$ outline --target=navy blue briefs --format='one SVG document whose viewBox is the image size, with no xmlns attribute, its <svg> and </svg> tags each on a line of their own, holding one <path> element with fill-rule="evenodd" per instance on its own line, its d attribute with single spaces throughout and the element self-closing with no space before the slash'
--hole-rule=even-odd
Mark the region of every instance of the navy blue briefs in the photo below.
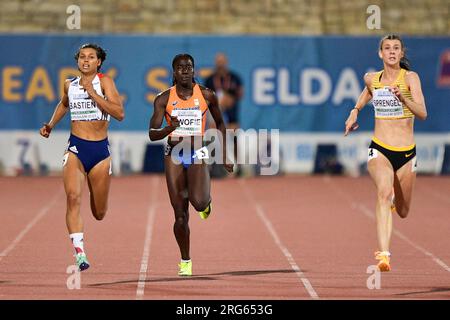
<svg viewBox="0 0 450 320">
<path fill-rule="evenodd" d="M 190 148 L 187 153 L 182 147 L 176 155 L 172 154 L 173 148 L 175 148 L 166 142 L 164 153 L 167 156 L 175 157 L 178 163 L 182 164 L 185 170 L 192 164 L 199 164 L 203 162 L 198 160 L 203 159 L 209 159 L 209 153 L 207 148 L 203 147 L 197 150 Z"/>
<path fill-rule="evenodd" d="M 92 168 L 97 164 L 110 156 L 109 143 L 107 138 L 99 141 L 91 141 L 82 139 L 75 136 L 71 134 L 68 141 L 68 146 L 67 150 L 71 152 L 76 155 L 81 162 L 83 166 L 86 173 L 89 173 Z"/>
</svg>

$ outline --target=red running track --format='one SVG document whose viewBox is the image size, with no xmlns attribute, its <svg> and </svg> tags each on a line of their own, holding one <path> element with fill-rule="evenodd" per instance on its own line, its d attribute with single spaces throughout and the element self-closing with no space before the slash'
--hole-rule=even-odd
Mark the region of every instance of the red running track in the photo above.
<svg viewBox="0 0 450 320">
<path fill-rule="evenodd" d="M 393 271 L 381 274 L 381 289 L 367 289 L 367 268 L 375 263 L 373 256 L 376 246 L 374 211 L 375 190 L 369 177 L 356 178 L 317 176 L 297 176 L 212 180 L 213 214 L 204 222 L 191 207 L 191 254 L 194 276 L 190 278 L 177 277 L 179 254 L 172 230 L 173 216 L 163 175 L 115 177 L 112 182 L 108 212 L 105 220 L 98 222 L 90 215 L 87 187 L 84 193 L 82 211 L 85 222 L 85 247 L 92 267 L 81 274 L 81 289 L 69 290 L 66 285 L 68 277 L 67 268 L 74 263 L 73 250 L 65 226 L 65 199 L 61 178 L 0 178 L 0 299 L 273 299 L 450 299 L 450 179 L 445 177 L 418 177 L 410 215 L 407 219 L 394 218 L 394 231 L 391 248 Z"/>
</svg>

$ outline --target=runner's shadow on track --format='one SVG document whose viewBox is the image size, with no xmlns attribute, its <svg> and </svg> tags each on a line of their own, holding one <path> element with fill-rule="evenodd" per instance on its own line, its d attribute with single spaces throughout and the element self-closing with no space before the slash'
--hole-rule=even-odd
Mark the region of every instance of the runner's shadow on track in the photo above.
<svg viewBox="0 0 450 320">
<path fill-rule="evenodd" d="M 431 290 L 425 291 L 408 292 L 396 294 L 397 295 L 401 296 L 405 296 L 419 294 L 426 294 L 442 292 L 450 292 L 450 287 L 437 287 L 433 288 L 429 289 Z"/>
<path fill-rule="evenodd" d="M 219 278 L 214 276 L 224 276 L 228 275 L 235 276 L 248 276 L 264 274 L 279 273 L 295 273 L 295 271 L 291 269 L 278 269 L 274 270 L 259 270 L 237 271 L 223 272 L 219 273 L 209 274 L 203 274 L 195 275 L 188 277 L 170 277 L 149 279 L 145 280 L 146 283 L 163 282 L 169 282 L 190 280 L 199 281 L 210 281 L 219 280 Z M 105 283 L 101 283 L 91 284 L 87 287 L 99 287 L 109 285 L 124 284 L 128 284 L 132 283 L 137 284 L 140 280 L 125 280 L 121 281 L 111 282 Z"/>
<path fill-rule="evenodd" d="M 177 281 L 194 280 L 209 280 L 209 281 L 218 279 L 211 277 L 198 276 L 194 275 L 193 276 L 187 277 L 176 277 L 178 278 L 173 277 L 159 278 L 151 279 L 147 279 L 144 281 L 145 283 L 160 282 L 173 282 Z M 138 284 L 139 280 L 125 280 L 121 281 L 111 282 L 106 283 L 102 283 L 92 284 L 88 285 L 88 287 L 99 287 L 107 285 L 126 284 Z"/>
<path fill-rule="evenodd" d="M 222 273 L 207 274 L 205 275 L 214 276 L 227 275 L 236 276 L 257 275 L 263 274 L 278 273 L 295 273 L 295 271 L 291 269 L 278 269 L 274 270 L 257 270 L 241 271 L 221 272 Z"/>
</svg>

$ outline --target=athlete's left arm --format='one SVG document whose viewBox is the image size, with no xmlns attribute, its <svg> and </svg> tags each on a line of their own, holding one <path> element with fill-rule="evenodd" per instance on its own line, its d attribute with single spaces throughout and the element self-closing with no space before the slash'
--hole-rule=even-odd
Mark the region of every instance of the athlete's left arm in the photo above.
<svg viewBox="0 0 450 320">
<path fill-rule="evenodd" d="M 427 111 L 424 98 L 422 91 L 420 79 L 416 72 L 408 71 L 405 77 L 406 83 L 409 87 L 412 96 L 412 100 L 407 98 L 402 95 L 398 87 L 393 87 L 393 92 L 399 99 L 402 103 L 406 105 L 417 118 L 424 120 L 427 118 Z"/>
<path fill-rule="evenodd" d="M 105 99 L 99 95 L 98 95 L 96 91 L 92 88 L 91 92 L 87 92 L 90 96 L 96 103 L 99 108 L 107 113 L 116 119 L 122 121 L 125 117 L 123 105 L 121 99 L 114 82 L 109 76 L 105 75 L 101 78 L 100 77 L 101 86 L 107 99 Z"/>
<path fill-rule="evenodd" d="M 229 172 L 233 172 L 233 164 L 228 161 L 226 150 L 226 128 L 219 106 L 217 97 L 215 93 L 210 89 L 205 87 L 201 87 L 201 90 L 204 97 L 208 104 L 209 109 L 214 120 L 217 128 L 221 133 L 222 135 L 223 160 L 225 169 Z"/>
</svg>

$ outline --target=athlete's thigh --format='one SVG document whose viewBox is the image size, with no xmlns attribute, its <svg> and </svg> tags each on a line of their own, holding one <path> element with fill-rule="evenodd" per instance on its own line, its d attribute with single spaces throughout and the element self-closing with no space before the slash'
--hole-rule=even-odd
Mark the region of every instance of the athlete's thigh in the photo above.
<svg viewBox="0 0 450 320">
<path fill-rule="evenodd" d="M 69 151 L 65 153 L 63 160 L 63 179 L 65 191 L 67 195 L 76 196 L 81 196 L 83 186 L 86 177 L 84 169 L 80 161 L 76 155 Z"/>
<path fill-rule="evenodd" d="M 187 181 L 186 172 L 184 169 L 182 164 L 177 164 L 173 162 L 170 155 L 166 155 L 164 158 L 166 181 L 170 200 L 173 207 L 175 211 L 184 211 L 188 209 L 188 200 Z"/>
<path fill-rule="evenodd" d="M 396 201 L 396 206 L 399 208 L 405 204 L 408 208 L 411 202 L 413 189 L 415 183 L 416 177 L 416 157 L 408 162 L 403 166 L 396 171 L 394 182 L 394 189 Z"/>
<path fill-rule="evenodd" d="M 96 208 L 103 211 L 106 207 L 108 198 L 111 179 L 111 157 L 109 157 L 104 159 L 95 165 L 90 171 L 88 175 L 88 182 L 91 195 L 95 203 Z"/>
<path fill-rule="evenodd" d="M 368 171 L 376 186 L 379 191 L 382 188 L 392 188 L 394 179 L 394 173 L 393 168 L 391 164 L 387 158 L 379 151 L 374 149 L 373 151 L 374 155 L 371 159 L 369 154 L 368 166 Z"/>
<path fill-rule="evenodd" d="M 187 170 L 189 197 L 193 197 L 194 199 L 199 200 L 208 201 L 210 196 L 210 175 L 208 166 L 204 163 L 200 164 L 191 164 Z"/>
</svg>

